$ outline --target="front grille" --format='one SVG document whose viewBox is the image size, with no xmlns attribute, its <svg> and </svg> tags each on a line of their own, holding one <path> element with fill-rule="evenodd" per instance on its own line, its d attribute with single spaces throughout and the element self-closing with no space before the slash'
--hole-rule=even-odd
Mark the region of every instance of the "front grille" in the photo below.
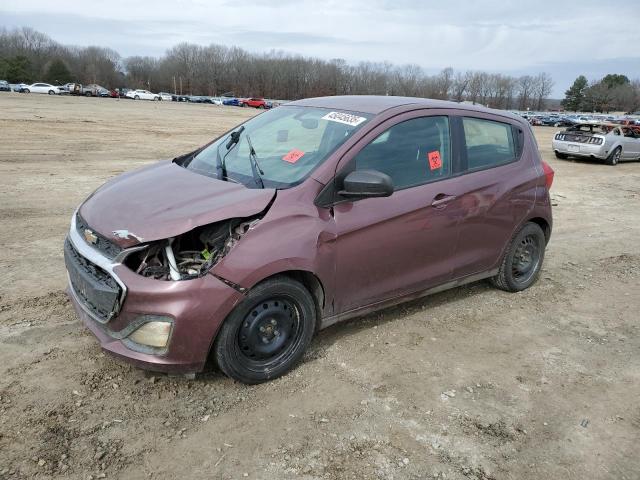
<svg viewBox="0 0 640 480">
<path fill-rule="evenodd" d="M 119 299 L 122 293 L 120 287 L 113 277 L 78 253 L 67 237 L 64 247 L 64 257 L 72 289 L 88 310 L 102 323 L 109 321 L 117 312 Z"/>
<path fill-rule="evenodd" d="M 90 228 L 78 212 L 76 215 L 76 227 L 81 237 L 85 239 L 85 230 L 90 230 L 96 236 L 97 240 L 95 244 L 90 244 L 112 260 L 123 250 L 120 247 L 104 237 Z"/>
<path fill-rule="evenodd" d="M 602 138 L 585 135 L 581 135 L 568 133 L 558 133 L 555 137 L 556 140 L 578 143 L 591 144 L 600 145 L 604 142 Z"/>
</svg>

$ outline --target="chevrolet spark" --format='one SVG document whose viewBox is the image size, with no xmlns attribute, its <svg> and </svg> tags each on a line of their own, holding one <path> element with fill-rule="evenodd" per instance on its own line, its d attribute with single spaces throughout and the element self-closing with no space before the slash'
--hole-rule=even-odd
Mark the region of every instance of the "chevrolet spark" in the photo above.
<svg viewBox="0 0 640 480">
<path fill-rule="evenodd" d="M 241 382 L 256 383 L 279 377 L 295 366 L 318 330 L 340 321 L 421 296 L 487 278 L 498 288 L 513 292 L 528 288 L 538 277 L 552 225 L 549 191 L 554 173 L 541 159 L 531 129 L 525 121 L 506 112 L 442 101 L 400 97 L 345 96 L 300 100 L 258 115 L 196 151 L 116 177 L 99 188 L 75 211 L 63 250 L 69 279 L 68 292 L 78 314 L 106 351 L 146 369 L 193 374 L 204 369 L 210 358 L 225 374 Z"/>
</svg>

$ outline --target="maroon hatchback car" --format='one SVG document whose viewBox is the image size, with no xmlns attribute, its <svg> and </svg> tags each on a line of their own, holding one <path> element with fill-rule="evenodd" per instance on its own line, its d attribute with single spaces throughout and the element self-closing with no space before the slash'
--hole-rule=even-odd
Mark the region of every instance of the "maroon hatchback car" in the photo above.
<svg viewBox="0 0 640 480">
<path fill-rule="evenodd" d="M 552 226 L 549 192 L 554 172 L 542 161 L 528 123 L 510 113 L 443 101 L 393 97 L 349 96 L 308 99 L 290 103 L 255 117 L 194 152 L 116 177 L 95 191 L 74 213 L 64 251 L 70 283 L 69 292 L 78 314 L 107 351 L 150 370 L 190 373 L 201 372 L 210 357 L 226 375 L 243 382 L 256 383 L 280 376 L 296 365 L 317 330 L 339 321 L 420 296 L 487 278 L 504 291 L 521 291 L 537 280 Z"/>
</svg>

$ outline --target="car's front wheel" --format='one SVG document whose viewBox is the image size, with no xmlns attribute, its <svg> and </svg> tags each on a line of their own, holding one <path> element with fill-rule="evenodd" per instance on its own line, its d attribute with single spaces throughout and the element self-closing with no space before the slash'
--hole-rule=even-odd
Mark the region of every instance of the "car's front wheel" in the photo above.
<svg viewBox="0 0 640 480">
<path fill-rule="evenodd" d="M 49 90 L 48 93 L 48 95 L 55 95 L 55 91 L 53 90 Z"/>
<path fill-rule="evenodd" d="M 141 98 L 137 95 L 135 95 L 134 98 L 134 100 L 138 100 Z"/>
<path fill-rule="evenodd" d="M 491 279 L 492 283 L 500 289 L 511 292 L 521 291 L 532 285 L 537 279 L 544 260 L 546 241 L 544 233 L 540 226 L 532 222 L 528 222 L 514 235 L 508 248 L 503 258 L 497 275 Z"/>
<path fill-rule="evenodd" d="M 605 162 L 608 165 L 614 166 L 617 165 L 621 157 L 622 152 L 622 148 L 619 146 L 608 156 Z"/>
<path fill-rule="evenodd" d="M 214 346 L 214 358 L 220 370 L 228 376 L 243 383 L 254 384 L 274 379 L 286 373 L 297 364 L 312 339 L 316 325 L 316 312 L 314 299 L 307 289 L 300 283 L 287 277 L 279 276 L 265 281 L 251 289 L 244 300 L 232 311 L 223 324 L 217 336 Z"/>
<path fill-rule="evenodd" d="M 24 89 L 22 89 L 22 93 L 30 93 L 30 90 L 26 88 Z"/>
</svg>

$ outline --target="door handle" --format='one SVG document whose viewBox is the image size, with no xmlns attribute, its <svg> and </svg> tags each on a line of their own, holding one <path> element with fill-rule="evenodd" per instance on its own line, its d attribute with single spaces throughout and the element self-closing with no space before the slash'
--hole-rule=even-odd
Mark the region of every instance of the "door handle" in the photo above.
<svg viewBox="0 0 640 480">
<path fill-rule="evenodd" d="M 457 198 L 457 196 L 453 195 L 438 194 L 434 199 L 431 204 L 432 207 L 437 208 L 441 208 L 445 206 L 449 203 Z"/>
</svg>

